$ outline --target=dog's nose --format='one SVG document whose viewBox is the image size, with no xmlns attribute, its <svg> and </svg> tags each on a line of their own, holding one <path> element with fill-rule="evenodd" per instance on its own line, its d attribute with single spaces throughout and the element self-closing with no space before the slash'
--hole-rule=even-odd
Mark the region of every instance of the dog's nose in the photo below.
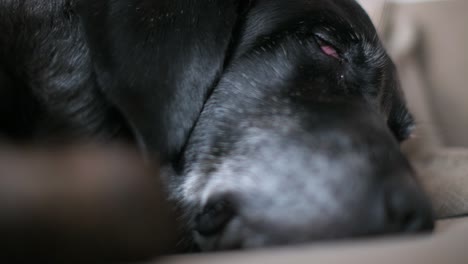
<svg viewBox="0 0 468 264">
<path fill-rule="evenodd" d="M 235 210 L 234 205 L 232 201 L 226 197 L 217 197 L 209 200 L 209 201 L 200 213 L 196 215 L 195 222 L 195 230 L 201 235 L 205 237 L 209 237 L 221 233 L 225 227 L 235 215 Z"/>
<path fill-rule="evenodd" d="M 384 232 L 392 233 L 395 232 L 401 232 L 412 233 L 432 230 L 434 226 L 432 210 L 427 200 L 420 191 L 413 190 L 406 188 L 388 188 L 384 195 L 384 213 L 385 211 L 384 220 Z"/>
</svg>

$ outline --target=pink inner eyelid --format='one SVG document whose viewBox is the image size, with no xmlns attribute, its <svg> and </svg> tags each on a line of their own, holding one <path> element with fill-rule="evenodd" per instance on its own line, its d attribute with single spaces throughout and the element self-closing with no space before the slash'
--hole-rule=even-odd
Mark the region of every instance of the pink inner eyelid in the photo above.
<svg viewBox="0 0 468 264">
<path fill-rule="evenodd" d="M 340 59 L 340 56 L 337 51 L 333 46 L 327 45 L 321 45 L 320 47 L 323 52 L 327 55 L 332 57 L 336 59 Z"/>
</svg>

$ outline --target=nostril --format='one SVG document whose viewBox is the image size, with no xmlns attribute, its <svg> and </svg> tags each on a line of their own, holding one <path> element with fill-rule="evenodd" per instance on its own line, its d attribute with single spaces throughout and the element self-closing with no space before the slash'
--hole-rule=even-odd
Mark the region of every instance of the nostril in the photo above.
<svg viewBox="0 0 468 264">
<path fill-rule="evenodd" d="M 394 191 L 387 194 L 386 201 L 387 224 L 388 224 L 391 231 L 400 232 L 402 231 L 410 233 L 414 232 L 429 231 L 433 229 L 434 225 L 432 213 L 429 204 L 419 192 L 415 191 L 402 190 L 400 191 Z"/>
<path fill-rule="evenodd" d="M 201 235 L 207 237 L 215 235 L 223 231 L 226 225 L 228 224 L 235 214 L 235 211 L 232 202 L 225 198 L 218 199 L 211 199 L 200 213 L 196 216 L 195 221 L 195 230 Z"/>
</svg>

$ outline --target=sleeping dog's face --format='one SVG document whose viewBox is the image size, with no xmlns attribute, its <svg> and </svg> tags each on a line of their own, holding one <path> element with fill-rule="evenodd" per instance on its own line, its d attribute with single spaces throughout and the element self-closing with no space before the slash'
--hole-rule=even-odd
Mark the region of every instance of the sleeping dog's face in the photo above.
<svg viewBox="0 0 468 264">
<path fill-rule="evenodd" d="M 336 0 L 259 0 L 254 3 L 243 20 L 231 61 L 206 105 L 190 139 L 184 158 L 184 175 L 180 184 L 180 199 L 190 208 L 189 215 L 196 241 L 201 248 L 206 250 L 254 247 L 302 242 L 316 240 L 398 232 L 409 232 L 431 229 L 432 223 L 430 207 L 419 190 L 409 164 L 400 151 L 399 143 L 410 135 L 412 120 L 405 106 L 393 64 L 385 52 L 367 15 L 354 1 Z"/>
</svg>

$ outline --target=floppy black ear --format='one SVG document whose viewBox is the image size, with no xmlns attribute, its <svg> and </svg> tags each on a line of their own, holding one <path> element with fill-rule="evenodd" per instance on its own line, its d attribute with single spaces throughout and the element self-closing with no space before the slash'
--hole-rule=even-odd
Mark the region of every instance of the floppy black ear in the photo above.
<svg viewBox="0 0 468 264">
<path fill-rule="evenodd" d="M 98 81 L 103 91 L 108 97 L 122 112 L 132 127 L 139 144 L 150 154 L 158 154 L 165 160 L 173 159 L 183 147 L 211 89 L 215 85 L 222 71 L 242 0 L 225 0 L 221 1 L 205 0 L 83 0 L 78 10 L 82 18 L 93 58 Z"/>
</svg>

